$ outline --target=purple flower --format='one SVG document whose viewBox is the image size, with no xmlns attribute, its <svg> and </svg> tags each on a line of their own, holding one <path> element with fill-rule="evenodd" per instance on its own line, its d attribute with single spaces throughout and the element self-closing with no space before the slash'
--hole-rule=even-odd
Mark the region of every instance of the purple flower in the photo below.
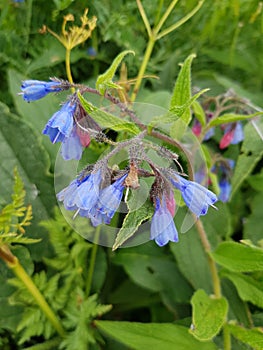
<svg viewBox="0 0 263 350">
<path fill-rule="evenodd" d="M 156 198 L 155 205 L 155 212 L 152 218 L 151 225 L 151 229 L 150 238 L 156 242 L 160 246 L 164 246 L 170 241 L 174 242 L 178 242 L 178 233 L 173 220 L 171 213 L 167 207 L 167 206 L 164 194 L 161 201 L 160 198 Z"/>
<path fill-rule="evenodd" d="M 187 180 L 177 174 L 174 174 L 174 177 L 170 179 L 174 187 L 180 190 L 185 203 L 192 212 L 198 217 L 201 215 L 205 215 L 208 211 L 208 207 L 213 205 L 218 199 L 216 195 L 212 192 L 206 188 L 199 184 L 195 182 Z"/>
<path fill-rule="evenodd" d="M 52 81 L 48 82 L 35 80 L 27 80 L 22 82 L 21 88 L 22 92 L 20 93 L 25 101 L 29 102 L 33 101 L 38 100 L 44 97 L 48 94 L 52 92 L 57 92 L 62 90 L 61 85 L 61 83 L 57 81 Z"/>
<path fill-rule="evenodd" d="M 82 146 L 80 138 L 78 135 L 76 128 L 77 128 L 75 124 L 72 130 L 70 135 L 62 141 L 61 154 L 64 160 L 69 160 L 73 159 L 80 160 L 82 155 Z"/>
<path fill-rule="evenodd" d="M 76 107 L 76 104 L 71 102 L 72 101 L 67 101 L 62 107 L 62 108 L 53 115 L 46 125 L 42 133 L 48 135 L 52 143 L 61 142 L 66 138 L 69 137 L 73 129 L 73 119 Z"/>
<path fill-rule="evenodd" d="M 109 223 L 119 206 L 123 195 L 124 187 L 124 181 L 128 174 L 125 174 L 114 182 L 114 183 L 107 187 L 101 190 L 98 201 L 93 209 L 90 214 L 90 217 L 94 226 L 96 226 L 101 223 Z"/>
</svg>

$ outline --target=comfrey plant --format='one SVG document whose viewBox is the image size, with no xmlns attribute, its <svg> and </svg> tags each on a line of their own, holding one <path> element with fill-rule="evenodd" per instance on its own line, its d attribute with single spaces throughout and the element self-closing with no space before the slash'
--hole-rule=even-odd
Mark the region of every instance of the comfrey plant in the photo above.
<svg viewBox="0 0 263 350">
<path fill-rule="evenodd" d="M 154 177 L 154 182 L 150 191 L 150 196 L 155 208 L 151 228 L 151 239 L 155 240 L 158 245 L 162 246 L 171 241 L 178 242 L 178 235 L 173 220 L 175 203 L 173 197 L 173 189 L 179 190 L 185 203 L 192 212 L 198 217 L 207 213 L 209 206 L 213 206 L 217 200 L 217 196 L 206 188 L 192 181 L 188 180 L 171 168 L 161 168 L 150 159 L 147 154 L 147 149 L 153 149 L 171 161 L 177 160 L 178 156 L 164 147 L 157 146 L 144 139 L 147 134 L 145 130 L 129 140 L 117 143 L 109 140 L 102 132 L 95 120 L 85 110 L 81 104 L 82 94 L 88 89 L 83 86 L 78 86 L 78 92 L 70 95 L 60 110 L 53 115 L 44 128 L 43 133 L 49 136 L 51 143 L 62 142 L 62 155 L 64 159 L 81 159 L 82 145 L 89 146 L 89 141 L 84 144 L 82 140 L 93 138 L 102 142 L 110 142 L 114 148 L 109 154 L 84 170 L 63 190 L 57 194 L 58 201 L 63 201 L 65 209 L 75 211 L 74 216 L 78 215 L 89 218 L 94 226 L 104 223 L 109 224 L 119 206 L 124 190 L 132 189 L 139 191 L 139 177 Z M 49 82 L 29 81 L 23 81 L 21 89 L 24 100 L 30 102 L 44 97 L 49 93 L 70 89 L 76 85 L 63 81 L 59 83 L 58 79 L 54 79 Z M 130 158 L 125 170 L 113 170 L 108 165 L 108 160 L 124 148 L 128 148 Z M 128 115 L 135 117 L 135 113 L 125 107 Z M 118 100 L 108 95 L 116 105 L 121 105 Z M 90 128 L 81 127 L 80 123 L 87 125 L 91 124 Z M 146 171 L 148 165 L 153 171 Z M 120 60 L 122 55 L 117 57 L 116 62 Z M 144 169 L 140 166 L 144 162 Z M 79 136 L 82 131 L 84 136 Z M 141 124 L 141 128 L 146 129 Z M 168 205 L 169 200 L 172 204 Z"/>
<path fill-rule="evenodd" d="M 65 16 L 60 36 L 45 26 L 42 31 L 51 33 L 66 49 L 65 63 L 67 79 L 51 78 L 47 81 L 27 80 L 22 82 L 20 95 L 29 104 L 53 94 L 68 93 L 61 105 L 42 128 L 45 136 L 52 144 L 61 143 L 60 154 L 65 161 L 85 159 L 96 148 L 91 161 L 56 194 L 58 200 L 73 220 L 84 220 L 86 226 L 94 236 L 94 242 L 98 244 L 103 226 L 110 235 L 110 228 L 120 227 L 112 245 L 113 250 L 123 246 L 132 238 L 137 238 L 144 223 L 149 222 L 148 238 L 164 249 L 160 249 L 152 244 L 153 251 L 163 255 L 155 261 L 158 267 L 151 277 L 161 276 L 152 290 L 161 294 L 166 287 L 169 293 L 164 295 L 165 304 L 170 309 L 177 300 L 170 292 L 172 282 L 182 281 L 188 294 L 194 293 L 191 299 L 193 315 L 190 329 L 176 325 L 159 324 L 150 330 L 155 336 L 161 328 L 160 347 L 171 348 L 180 339 L 183 345 L 180 349 L 215 348 L 212 340 L 222 330 L 225 350 L 231 350 L 230 333 L 239 331 L 227 321 L 231 305 L 223 295 L 218 265 L 222 265 L 227 271 L 222 273 L 236 285 L 244 277 L 243 285 L 248 282 L 248 276 L 241 273 L 257 271 L 262 256 L 254 246 L 248 246 L 249 251 L 256 255 L 258 260 L 253 262 L 247 258 L 246 247 L 234 242 L 223 242 L 215 253 L 212 249 L 203 220 L 203 216 L 211 214 L 211 209 L 229 200 L 231 192 L 231 177 L 235 162 L 219 152 L 231 145 L 240 143 L 244 137 L 241 123 L 262 113 L 253 113 L 230 92 L 215 98 L 205 98 L 200 105 L 197 101 L 208 89 L 192 94 L 191 77 L 191 65 L 195 55 L 188 56 L 182 65 L 171 96 L 168 109 L 151 113 L 150 120 L 146 118 L 147 106 L 138 107 L 134 104 L 155 43 L 184 23 L 198 11 L 204 1 L 199 1 L 195 8 L 179 21 L 163 30 L 163 26 L 178 1 L 172 1 L 167 9 L 159 12 L 152 29 L 141 1 L 136 1 L 149 38 L 148 43 L 134 87 L 131 92 L 125 90 L 125 86 L 114 79 L 117 69 L 127 55 L 135 52 L 127 50 L 120 53 L 105 72 L 97 77 L 95 88 L 74 82 L 71 74 L 70 55 L 73 48 L 89 39 L 96 25 L 96 17 L 88 19 L 86 9 L 81 19 L 81 26 L 66 27 L 69 21 L 73 21 L 72 15 Z M 48 294 L 55 308 L 61 316 L 62 322 L 34 288 L 31 281 L 27 287 L 60 337 L 56 342 L 63 349 L 87 349 L 90 343 L 98 345 L 93 333 L 94 328 L 116 325 L 115 321 L 92 321 L 97 317 L 110 310 L 111 305 L 97 306 L 96 296 L 90 296 L 98 246 L 88 244 L 86 240 L 77 241 L 72 249 L 71 230 L 66 231 L 66 243 L 61 223 L 58 229 L 53 229 L 55 219 L 49 226 L 56 253 L 62 252 L 63 257 L 57 264 L 46 259 L 52 268 L 57 266 L 58 272 Z M 204 289 L 200 289 L 200 280 L 194 286 L 195 268 L 202 259 L 197 258 L 194 262 L 189 264 L 190 277 L 182 280 L 177 266 L 183 259 L 175 253 L 185 242 L 180 235 L 179 223 L 175 214 L 179 207 L 186 209 L 199 236 L 196 240 L 204 258 L 204 264 L 210 278 Z M 228 262 L 240 253 L 250 263 L 248 270 L 241 261 Z M 65 278 L 65 285 L 59 304 L 56 299 L 56 289 Z M 87 274 L 83 273 L 86 262 L 86 245 L 92 246 Z M 90 94 L 98 95 L 103 103 L 103 107 L 92 104 L 89 98 Z M 144 202 L 134 210 L 131 204 L 133 199 L 143 197 Z M 144 273 L 151 273 L 152 256 L 147 261 Z M 203 159 L 199 170 L 194 161 L 198 157 L 197 148 Z M 45 323 L 46 339 L 50 339 L 53 334 Z M 176 263 L 164 255 L 172 251 L 176 257 Z M 32 336 L 40 334 L 25 332 L 22 343 Z M 31 279 L 17 271 L 17 276 L 24 282 Z M 126 342 L 127 347 L 142 349 L 139 341 L 136 345 Z M 168 344 L 163 339 L 162 329 L 169 334 Z M 254 300 L 250 293 L 246 293 L 243 301 Z M 117 328 L 121 327 L 130 329 L 125 322 L 118 322 Z M 70 289 L 74 290 L 74 298 L 68 303 Z M 150 331 L 137 324 L 142 334 Z M 238 290 L 241 300 L 245 292 L 242 288 Z M 178 270 L 178 279 L 173 280 L 173 272 Z M 189 142 L 188 133 L 195 142 L 193 146 Z M 233 277 L 232 265 L 239 274 Z M 165 273 L 170 272 L 165 286 Z M 25 320 L 21 327 L 29 329 Z M 15 258 L 11 267 L 17 269 Z M 226 238 L 223 234 L 215 238 L 222 239 Z M 77 288 L 79 284 L 83 287 L 80 293 Z M 68 270 L 68 259 L 72 266 Z M 115 336 L 119 332 L 110 330 Z M 127 340 L 121 335 L 121 342 Z M 146 339 L 147 349 L 151 347 Z M 131 266 L 126 268 L 129 275 Z M 203 271 L 197 278 L 202 279 Z M 42 327 L 41 317 L 38 327 Z M 142 187 L 147 184 L 147 191 Z M 178 283 L 175 283 L 177 293 Z"/>
</svg>

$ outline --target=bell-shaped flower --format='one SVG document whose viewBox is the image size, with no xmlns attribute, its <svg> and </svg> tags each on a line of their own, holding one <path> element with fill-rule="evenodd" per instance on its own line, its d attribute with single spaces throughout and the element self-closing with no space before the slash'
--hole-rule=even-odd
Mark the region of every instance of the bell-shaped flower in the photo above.
<svg viewBox="0 0 263 350">
<path fill-rule="evenodd" d="M 127 173 L 110 185 L 101 190 L 100 195 L 98 201 L 95 206 L 93 211 L 91 213 L 92 219 L 92 223 L 96 226 L 101 223 L 105 223 L 108 224 L 114 215 L 120 204 L 123 194 L 124 188 L 125 190 L 124 182 L 127 176 Z"/>
<path fill-rule="evenodd" d="M 170 241 L 174 242 L 178 242 L 178 233 L 173 220 L 173 216 L 167 206 L 167 202 L 164 194 L 161 200 L 158 196 L 155 201 L 155 210 L 154 214 L 152 218 L 151 225 L 150 238 L 156 242 L 160 246 L 164 246 Z"/>
<path fill-rule="evenodd" d="M 101 170 L 96 171 L 98 172 L 91 173 L 82 181 L 78 188 L 77 192 L 76 201 L 76 205 L 79 209 L 84 210 L 88 214 L 91 209 L 95 206 L 99 198 L 100 194 L 100 187 L 102 179 L 101 174 Z"/>
<path fill-rule="evenodd" d="M 213 205 L 218 199 L 214 193 L 203 186 L 193 181 L 189 181 L 182 177 L 177 174 L 173 174 L 175 175 L 170 179 L 174 187 L 180 190 L 184 201 L 190 210 L 198 217 L 201 215 L 205 215 L 208 211 L 208 207 Z"/>
<path fill-rule="evenodd" d="M 42 133 L 48 135 L 52 143 L 61 142 L 66 138 L 69 137 L 73 129 L 73 119 L 76 107 L 76 103 L 72 103 L 69 99 L 62 107 L 62 108 L 53 115 L 46 125 Z"/>
<path fill-rule="evenodd" d="M 62 90 L 61 83 L 62 82 L 56 81 L 52 81 L 48 82 L 35 80 L 26 80 L 22 82 L 21 88 L 22 92 L 20 93 L 25 101 L 29 102 L 33 101 L 38 100 L 44 97 L 48 94 L 54 92 L 58 92 Z"/>
<path fill-rule="evenodd" d="M 82 155 L 82 144 L 76 129 L 76 125 L 75 125 L 72 130 L 70 136 L 66 138 L 63 139 L 61 150 L 61 154 L 64 160 L 69 160 L 73 159 L 80 160 Z"/>
</svg>

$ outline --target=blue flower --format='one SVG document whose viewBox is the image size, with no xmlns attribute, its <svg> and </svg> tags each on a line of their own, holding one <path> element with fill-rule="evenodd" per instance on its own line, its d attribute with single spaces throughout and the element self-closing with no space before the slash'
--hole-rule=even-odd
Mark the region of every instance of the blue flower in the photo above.
<svg viewBox="0 0 263 350">
<path fill-rule="evenodd" d="M 76 201 L 76 206 L 80 209 L 84 211 L 84 213 L 88 214 L 98 201 L 100 190 L 100 186 L 102 179 L 101 174 L 101 170 L 96 171 L 98 172 L 93 173 L 93 172 L 88 175 L 81 183 L 78 188 L 77 192 Z"/>
<path fill-rule="evenodd" d="M 61 142 L 66 138 L 69 137 L 73 129 L 73 119 L 76 107 L 76 104 L 71 102 L 72 101 L 67 101 L 62 107 L 62 108 L 53 115 L 46 125 L 42 133 L 48 135 L 52 143 Z"/>
<path fill-rule="evenodd" d="M 57 194 L 57 198 L 59 201 L 63 201 L 65 209 L 70 210 L 77 210 L 78 208 L 76 205 L 76 197 L 78 188 L 80 184 L 80 182 L 78 179 L 74 179 L 69 185 Z"/>
<path fill-rule="evenodd" d="M 156 242 L 160 246 L 164 246 L 170 241 L 174 242 L 178 242 L 178 233 L 174 223 L 173 218 L 166 204 L 165 197 L 164 195 L 162 199 L 156 198 L 155 208 L 155 212 L 152 218 L 151 225 L 151 231 L 150 238 Z"/>
<path fill-rule="evenodd" d="M 101 223 L 105 223 L 108 224 L 114 215 L 120 204 L 125 186 L 123 185 L 124 181 L 128 174 L 125 174 L 114 182 L 114 183 L 107 187 L 101 190 L 98 201 L 93 209 L 90 213 L 90 217 L 94 226 L 96 226 Z"/>
<path fill-rule="evenodd" d="M 227 202 L 229 199 L 231 193 L 232 187 L 230 183 L 227 178 L 228 177 L 222 177 L 219 182 L 220 191 L 219 196 L 219 200 L 221 200 L 223 202 Z"/>
<path fill-rule="evenodd" d="M 64 139 L 62 143 L 61 152 L 61 154 L 64 160 L 69 160 L 73 159 L 80 160 L 82 155 L 82 146 L 81 141 L 77 133 L 76 126 L 74 126 L 71 133 L 69 137 L 65 138 Z"/>
<path fill-rule="evenodd" d="M 48 94 L 52 92 L 58 92 L 62 90 L 61 85 L 61 83 L 57 81 L 52 81 L 48 82 L 35 80 L 27 80 L 22 82 L 21 88 L 22 92 L 19 94 L 23 95 L 23 99 L 28 102 L 38 100 L 44 97 Z"/>
<path fill-rule="evenodd" d="M 175 188 L 179 189 L 186 204 L 191 211 L 198 217 L 201 215 L 205 215 L 208 211 L 208 207 L 213 205 L 218 199 L 216 195 L 212 192 L 206 188 L 199 184 L 195 182 L 187 180 L 175 173 L 174 178 L 171 178 L 171 182 Z"/>
</svg>

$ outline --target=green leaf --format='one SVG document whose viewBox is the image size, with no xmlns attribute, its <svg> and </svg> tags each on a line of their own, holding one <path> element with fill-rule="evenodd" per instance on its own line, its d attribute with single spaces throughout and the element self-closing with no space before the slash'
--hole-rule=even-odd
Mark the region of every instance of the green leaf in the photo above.
<svg viewBox="0 0 263 350">
<path fill-rule="evenodd" d="M 112 80 L 119 65 L 125 56 L 130 53 L 135 54 L 134 51 L 128 50 L 121 52 L 114 60 L 111 65 L 106 72 L 105 72 L 98 77 L 96 83 L 96 89 L 98 89 L 103 96 L 107 88 L 120 88 L 120 86 L 116 84 L 113 83 Z"/>
<path fill-rule="evenodd" d="M 258 112 L 248 115 L 241 115 L 232 113 L 228 113 L 223 115 L 221 115 L 217 118 L 210 121 L 209 126 L 215 126 L 227 123 L 231 123 L 234 122 L 247 120 L 254 117 L 258 116 L 263 115 L 263 112 Z"/>
<path fill-rule="evenodd" d="M 257 132 L 251 123 L 247 123 L 244 129 L 244 140 L 242 144 L 241 151 L 237 161 L 232 179 L 232 192 L 231 196 L 235 195 L 234 194 L 251 172 L 260 159 L 262 159 L 263 151 L 262 145 L 262 141 L 257 133 Z"/>
<path fill-rule="evenodd" d="M 196 56 L 195 54 L 191 54 L 191 55 L 187 57 L 182 66 L 176 81 L 172 96 L 170 103 L 170 107 L 169 110 L 173 111 L 177 108 L 179 108 L 186 104 L 191 98 L 191 67 L 192 61 Z M 171 137 L 177 139 L 181 135 L 183 135 L 186 128 L 189 124 L 191 120 L 190 106 L 185 109 L 185 110 L 180 119 L 171 126 Z"/>
<path fill-rule="evenodd" d="M 146 201 L 144 205 L 139 208 L 138 210 L 130 211 L 129 211 L 124 220 L 121 228 L 116 237 L 112 250 L 116 250 L 118 248 L 131 237 L 132 237 L 142 223 L 142 222 L 147 220 L 152 217 L 154 210 L 152 203 L 150 201 Z"/>
<path fill-rule="evenodd" d="M 250 214 L 248 214 L 244 223 L 244 238 L 249 239 L 255 243 L 256 243 L 262 239 L 262 216 L 263 198 L 262 193 L 258 193 L 253 197 L 249 203 L 250 210 Z"/>
<path fill-rule="evenodd" d="M 78 92 L 78 97 L 83 107 L 86 111 L 101 127 L 105 128 L 109 128 L 115 131 L 124 131 L 129 132 L 133 134 L 137 134 L 141 131 L 140 130 L 136 125 L 128 121 L 126 121 L 105 111 L 94 106 L 90 103 L 79 93 Z"/>
<path fill-rule="evenodd" d="M 262 350 L 263 348 L 263 333 L 261 328 L 258 328 L 246 329 L 240 326 L 232 324 L 228 324 L 226 327 L 233 336 L 242 342 L 249 345 L 255 350 Z"/>
<path fill-rule="evenodd" d="M 114 263 L 122 266 L 132 281 L 138 285 L 151 291 L 160 293 L 166 305 L 169 305 L 169 308 L 175 307 L 174 303 L 188 303 L 192 293 L 192 289 L 180 272 L 175 262 L 165 254 L 165 252 L 155 245 L 156 244 L 152 242 L 145 245 L 136 247 L 136 251 L 133 249 L 125 249 L 119 250 L 113 260 Z"/>
<path fill-rule="evenodd" d="M 192 108 L 195 116 L 203 127 L 204 126 L 206 125 L 206 116 L 204 110 L 201 105 L 198 101 L 194 101 L 192 105 Z"/>
<path fill-rule="evenodd" d="M 250 186 L 257 191 L 263 191 L 263 171 L 260 172 L 260 173 L 250 176 L 247 180 Z"/>
<path fill-rule="evenodd" d="M 263 250 L 259 248 L 252 247 L 238 243 L 234 242 L 222 242 L 217 248 L 214 252 L 210 254 L 217 263 L 226 268 L 232 271 L 237 272 L 245 272 L 258 271 L 263 270 Z"/>
<path fill-rule="evenodd" d="M 256 305 L 262 308 L 263 306 L 263 282 L 260 282 L 254 279 L 253 277 L 241 274 L 242 273 L 236 273 L 224 270 L 222 273 L 222 276 L 232 281 L 232 282 L 235 286 L 241 299 L 245 301 L 248 301 L 255 305 Z"/>
<path fill-rule="evenodd" d="M 29 125 L 21 119 L 10 113 L 9 109 L 5 105 L 0 103 L 0 112 L 1 116 L 0 127 L 0 137 L 1 159 L 0 169 L 1 177 L 1 190 L 0 207 L 8 202 L 12 193 L 13 179 L 13 170 L 16 166 L 25 186 L 26 194 L 26 203 L 32 203 L 33 215 L 32 225 L 27 227 L 27 236 L 35 239 L 43 238 L 42 242 L 34 246 L 32 252 L 34 256 L 38 261 L 44 255 L 49 256 L 50 250 L 47 246 L 46 234 L 43 229 L 38 226 L 39 221 L 46 218 L 51 214 L 52 208 L 56 203 L 54 192 L 53 178 L 48 171 L 50 164 L 47 154 L 41 145 L 38 138 L 35 133 Z"/>
<path fill-rule="evenodd" d="M 188 100 L 187 100 L 185 104 L 180 106 L 175 106 L 171 108 L 170 107 L 170 111 L 162 116 L 158 116 L 153 119 L 149 126 L 155 126 L 161 124 L 174 123 L 179 118 L 181 118 L 192 105 L 196 100 L 198 98 L 205 92 L 209 90 L 210 89 L 203 89 Z"/>
<path fill-rule="evenodd" d="M 195 289 L 202 288 L 208 293 L 212 293 L 213 290 L 212 285 L 210 271 L 207 262 L 207 257 L 199 238 L 198 233 L 193 225 L 186 233 L 179 235 L 179 243 L 170 245 L 170 248 L 177 262 L 179 268 L 181 272 L 189 282 Z M 175 220 L 176 225 L 179 231 L 185 219 L 189 219 L 189 217 L 186 217 L 186 210 L 180 208 L 180 212 L 176 213 Z"/>
<path fill-rule="evenodd" d="M 198 339 L 202 341 L 206 340 L 210 340 L 217 335 L 220 330 L 225 322 L 228 310 L 228 304 L 226 298 L 217 298 L 209 297 L 203 290 L 199 289 L 195 293 L 192 298 L 191 302 L 193 309 L 193 328 L 190 332 Z"/>
<path fill-rule="evenodd" d="M 205 342 L 201 343 L 190 335 L 187 328 L 178 325 L 163 323 L 153 323 L 147 324 L 143 323 L 131 322 L 103 321 L 95 321 L 96 326 L 105 333 L 134 350 L 150 349 L 167 350 L 175 349 L 178 350 L 184 350 L 188 349 L 195 350 L 216 350 L 216 346 L 211 342 Z"/>
</svg>

